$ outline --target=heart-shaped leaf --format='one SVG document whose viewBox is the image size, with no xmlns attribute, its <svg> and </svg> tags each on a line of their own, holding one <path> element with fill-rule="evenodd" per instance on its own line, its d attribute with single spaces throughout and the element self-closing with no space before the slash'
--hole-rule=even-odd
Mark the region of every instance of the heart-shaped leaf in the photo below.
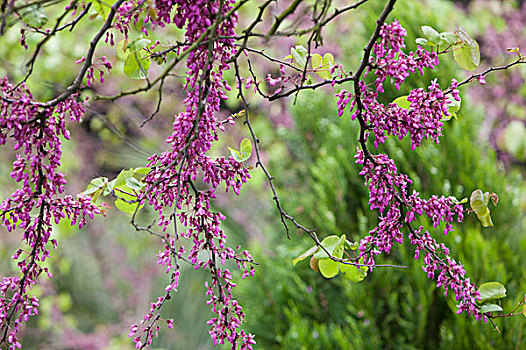
<svg viewBox="0 0 526 350">
<path fill-rule="evenodd" d="M 138 202 L 134 202 L 137 200 L 137 196 L 134 194 L 134 190 L 126 185 L 122 185 L 114 189 L 115 194 L 118 198 L 115 202 L 115 206 L 120 210 L 125 213 L 133 213 L 137 210 L 139 210 L 144 206 Z"/>
<path fill-rule="evenodd" d="M 422 26 L 421 28 L 425 36 L 428 40 L 428 45 L 433 45 L 431 46 L 440 45 L 445 41 L 440 37 L 440 35 L 436 30 L 429 26 Z"/>
<path fill-rule="evenodd" d="M 25 8 L 21 11 L 21 14 L 23 22 L 32 27 L 39 28 L 43 26 L 48 22 L 48 18 L 44 8 L 39 5 L 32 5 Z"/>
<path fill-rule="evenodd" d="M 322 57 L 318 54 L 314 54 L 312 58 L 313 60 L 313 67 L 316 71 L 316 73 L 321 79 L 328 80 L 332 78 L 331 74 L 331 70 L 334 66 L 334 57 L 331 53 L 327 53 Z"/>
<path fill-rule="evenodd" d="M 478 299 L 480 303 L 484 303 L 485 301 L 503 298 L 506 297 L 506 288 L 501 283 L 497 282 L 488 282 L 482 284 L 479 288 L 480 295 Z"/>
<path fill-rule="evenodd" d="M 315 258 L 320 259 L 329 258 L 325 250 L 329 253 L 332 257 L 341 258 L 343 255 L 343 247 L 345 243 L 345 234 L 340 237 L 336 235 L 331 235 L 322 240 L 323 241 L 319 243 L 326 249 L 321 249 L 316 253 L 314 255 Z"/>
<path fill-rule="evenodd" d="M 302 46 L 296 46 L 295 48 L 291 48 L 291 54 L 296 63 L 301 67 L 304 67 L 306 63 L 306 58 L 307 50 Z"/>
<path fill-rule="evenodd" d="M 328 258 L 324 258 L 326 259 L 321 259 L 318 261 L 318 265 L 320 273 L 326 278 L 331 278 L 337 275 L 339 271 L 339 267 L 340 263 L 332 260 Z"/>
<path fill-rule="evenodd" d="M 440 33 L 441 40 L 442 38 L 447 44 L 451 45 L 455 45 L 459 40 L 459 39 L 456 34 L 449 32 L 444 32 Z"/>
<path fill-rule="evenodd" d="M 367 275 L 368 268 L 366 267 L 359 267 L 352 265 L 348 264 L 340 263 L 340 271 L 343 273 L 344 277 L 355 283 L 361 282 Z"/>
<path fill-rule="evenodd" d="M 83 194 L 91 197 L 91 202 L 96 202 L 99 197 L 105 190 L 106 187 L 108 183 L 108 178 L 104 177 L 99 177 L 90 181 L 90 182 L 86 190 L 81 193 Z"/>
<path fill-rule="evenodd" d="M 142 50 L 137 52 L 131 52 L 126 58 L 124 64 L 124 73 L 129 77 L 133 79 L 146 79 L 148 76 L 148 72 L 151 62 L 149 58 L 148 59 L 149 53 Z"/>
<path fill-rule="evenodd" d="M 459 67 L 467 70 L 472 71 L 476 69 L 480 63 L 480 52 L 478 43 L 475 41 L 473 41 L 472 44 L 468 45 L 457 46 L 453 52 L 454 59 Z"/>
<path fill-rule="evenodd" d="M 251 141 L 247 138 L 244 138 L 240 143 L 240 150 L 238 151 L 230 147 L 227 147 L 230 151 L 233 158 L 238 162 L 243 162 L 247 160 L 251 157 L 252 147 Z"/>
<path fill-rule="evenodd" d="M 496 304 L 486 304 L 481 307 L 481 312 L 483 313 L 492 312 L 496 312 L 503 311 L 502 307 Z"/>
</svg>

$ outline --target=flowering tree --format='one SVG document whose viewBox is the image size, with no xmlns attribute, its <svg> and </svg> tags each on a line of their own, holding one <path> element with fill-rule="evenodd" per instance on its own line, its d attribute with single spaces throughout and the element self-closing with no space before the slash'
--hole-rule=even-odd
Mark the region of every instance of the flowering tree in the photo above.
<svg viewBox="0 0 526 350">
<path fill-rule="evenodd" d="M 247 250 L 230 246 L 222 226 L 224 215 L 211 209 L 211 203 L 223 184 L 227 192 L 238 194 L 254 170 L 245 163 L 254 154 L 255 166 L 265 173 L 281 221 L 288 237 L 292 227 L 310 235 L 315 245 L 292 262 L 296 263 L 311 256 L 311 267 L 329 279 L 340 272 L 352 282 L 359 282 L 375 268 L 398 268 L 402 266 L 376 264 L 376 256 L 390 253 L 395 243 L 402 243 L 405 235 L 415 249 L 415 259 L 423 258 L 423 269 L 438 287 L 456 294 L 458 312 L 494 323 L 493 318 L 523 314 L 524 299 L 507 314 L 495 302 L 506 295 L 506 287 L 495 281 L 476 286 L 445 245 L 436 241 L 434 233 L 417 224 L 417 217 L 426 216 L 447 235 L 467 213 L 473 212 L 485 227 L 492 225 L 488 203 L 497 204 L 497 195 L 474 188 L 469 201 L 436 195 L 426 199 L 410 188 L 412 179 L 398 171 L 394 159 L 374 151 L 389 138 L 410 138 L 412 150 L 429 140 L 439 143 L 444 123 L 456 115 L 461 101 L 458 88 L 475 80 L 485 85 L 485 75 L 525 63 L 519 49 L 513 51 L 516 59 L 505 65 L 490 68 L 459 82 L 453 78 L 445 89 L 435 80 L 389 103 L 381 103 L 384 84 L 391 83 L 399 90 L 408 76 L 439 67 L 439 59 L 451 53 L 460 67 L 472 71 L 480 64 L 478 45 L 462 27 L 443 33 L 422 25 L 424 38 L 417 38 L 418 50 L 405 52 L 406 30 L 395 20 L 387 21 L 397 1 L 387 0 L 365 47 L 360 65 L 350 69 L 328 52 L 321 56 L 325 28 L 333 21 L 359 9 L 367 0 L 345 5 L 321 0 L 305 2 L 294 0 L 279 5 L 275 0 L 260 1 L 253 17 L 238 18 L 239 10 L 256 5 L 246 0 L 185 1 L 73 1 L 62 8 L 60 3 L 44 1 L 26 3 L 4 0 L 1 6 L 0 34 L 19 29 L 21 49 L 29 50 L 26 74 L 19 82 L 5 76 L 1 81 L 0 145 L 7 145 L 17 152 L 10 176 L 20 185 L 11 195 L 0 203 L 0 222 L 7 230 L 20 233 L 25 246 L 12 255 L 20 271 L 16 276 L 4 277 L 0 286 L 0 343 L 11 349 L 22 347 L 18 337 L 20 327 L 38 312 L 38 301 L 31 291 L 44 271 L 51 279 L 51 271 L 42 265 L 59 242 L 51 238 L 52 225 L 66 218 L 82 227 L 87 220 L 110 209 L 100 198 L 113 197 L 116 208 L 131 215 L 131 227 L 162 240 L 162 246 L 157 255 L 157 264 L 164 266 L 170 280 L 139 322 L 130 326 L 129 334 L 137 348 L 149 348 L 163 324 L 172 329 L 174 320 L 161 317 L 162 308 L 177 290 L 181 263 L 208 271 L 210 277 L 205 286 L 213 316 L 208 323 L 214 344 L 230 343 L 233 349 L 252 349 L 254 336 L 243 331 L 244 312 L 234 297 L 232 268 L 240 269 L 242 278 L 252 275 L 256 264 Z M 270 102 L 296 96 L 303 90 L 333 87 L 340 117 L 349 114 L 360 130 L 355 160 L 368 190 L 370 209 L 378 213 L 378 224 L 358 242 L 350 242 L 343 236 L 329 235 L 320 241 L 317 231 L 304 226 L 282 207 L 271 175 L 260 157 L 260 142 L 250 120 L 250 100 L 257 96 Z M 145 124 L 154 118 L 162 104 L 164 82 L 184 64 L 184 108 L 176 114 L 165 152 L 151 155 L 143 167 L 123 171 L 114 179 L 96 177 L 77 198 L 62 195 L 66 184 L 64 174 L 57 170 L 61 163 L 61 143 L 69 138 L 65 120 L 80 121 L 89 102 L 86 93 L 102 84 L 115 63 L 97 53 L 103 42 L 115 48 L 117 57 L 123 62 L 123 72 L 131 79 L 144 80 L 143 85 L 111 95 L 97 95 L 96 100 L 113 100 L 158 89 L 157 111 L 145 119 Z M 98 19 L 102 23 L 93 35 L 84 55 L 75 62 L 79 67 L 74 81 L 48 101 L 34 99 L 28 86 L 41 51 L 51 37 L 74 30 L 80 22 Z M 248 127 L 248 136 L 227 156 L 211 157 L 211 147 L 239 119 Z M 289 57 L 272 57 L 261 47 L 281 38 L 306 38 L 306 45 L 291 45 Z M 245 109 L 225 119 L 219 119 L 217 113 L 233 87 Z M 135 217 L 146 204 L 158 214 L 157 220 L 148 226 L 140 226 Z M 252 62 L 257 59 L 276 67 L 277 75 L 261 76 Z M 173 39 L 150 40 L 174 27 L 177 33 Z M 55 10 L 55 24 L 49 27 L 45 5 Z M 163 69 L 155 75 L 149 71 L 153 60 Z M 234 71 L 232 82 L 227 76 L 228 69 Z"/>
</svg>

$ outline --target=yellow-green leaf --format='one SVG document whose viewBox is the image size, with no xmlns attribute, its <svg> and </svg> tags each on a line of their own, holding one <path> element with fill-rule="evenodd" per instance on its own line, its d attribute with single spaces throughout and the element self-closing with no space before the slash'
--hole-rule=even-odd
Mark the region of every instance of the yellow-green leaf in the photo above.
<svg viewBox="0 0 526 350">
<path fill-rule="evenodd" d="M 476 189 L 478 190 L 473 191 L 470 198 L 470 205 L 473 210 L 477 216 L 483 227 L 488 227 L 493 226 L 492 219 L 491 221 L 490 211 L 488 207 L 489 193 L 488 193 L 487 197 L 480 189 Z"/>
<path fill-rule="evenodd" d="M 330 255 L 337 258 L 341 258 L 343 255 L 343 247 L 345 243 L 346 239 L 345 234 L 340 237 L 336 235 L 332 235 L 327 237 L 320 243 Z M 320 248 L 317 253 L 313 254 L 315 258 L 319 259 L 330 258 L 324 250 Z"/>
<path fill-rule="evenodd" d="M 143 79 L 147 78 L 149 69 L 151 62 L 148 56 L 148 52 L 140 50 L 140 51 L 131 53 L 126 57 L 124 65 L 124 73 L 129 77 L 133 79 Z"/>
<path fill-rule="evenodd" d="M 309 256 L 312 255 L 318 251 L 319 247 L 315 245 L 297 257 L 292 261 L 294 267 L 298 262 L 303 260 Z"/>
<path fill-rule="evenodd" d="M 454 59 L 459 67 L 467 70 L 472 71 L 476 69 L 480 63 L 480 55 L 479 46 L 477 42 L 474 40 L 468 45 L 464 43 L 462 45 L 456 46 L 453 52 Z"/>
<path fill-rule="evenodd" d="M 358 267 L 353 265 L 340 263 L 340 267 L 339 267 L 345 278 L 346 278 L 353 282 L 357 283 L 363 280 L 367 275 L 368 268 L 366 267 Z"/>
<path fill-rule="evenodd" d="M 332 260 L 328 258 L 324 258 L 319 260 L 318 263 L 319 270 L 322 275 L 326 278 L 331 278 L 337 275 L 339 271 L 339 267 L 340 263 Z"/>
<path fill-rule="evenodd" d="M 407 100 L 409 96 L 407 95 L 405 96 L 401 96 L 392 101 L 392 103 L 394 103 L 400 107 L 405 109 L 409 109 L 411 104 L 411 102 Z"/>
<path fill-rule="evenodd" d="M 315 70 L 319 69 L 322 65 L 322 57 L 320 54 L 314 53 L 311 58 L 311 62 L 313 70 Z"/>
<path fill-rule="evenodd" d="M 479 288 L 480 295 L 478 299 L 480 303 L 490 300 L 498 299 L 506 297 L 506 290 L 505 286 L 498 282 L 488 282 L 482 284 Z"/>
<path fill-rule="evenodd" d="M 484 304 L 486 305 L 482 305 L 481 310 L 482 313 L 493 312 L 498 312 L 503 311 L 502 307 L 496 304 Z"/>
<path fill-rule="evenodd" d="M 139 204 L 139 202 L 134 202 L 138 200 L 133 189 L 132 189 L 126 185 L 122 185 L 114 190 L 115 194 L 118 198 L 115 202 L 116 207 L 123 212 L 128 213 L 133 213 L 137 210 L 139 210 L 144 206 Z"/>
</svg>

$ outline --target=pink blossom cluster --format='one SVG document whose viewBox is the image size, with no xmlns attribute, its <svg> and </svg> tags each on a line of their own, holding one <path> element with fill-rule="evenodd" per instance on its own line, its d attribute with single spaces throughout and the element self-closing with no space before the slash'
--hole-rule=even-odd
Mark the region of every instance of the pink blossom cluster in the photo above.
<svg viewBox="0 0 526 350">
<path fill-rule="evenodd" d="M 457 307 L 459 312 L 466 311 L 478 320 L 482 315 L 476 304 L 477 288 L 465 275 L 465 269 L 450 256 L 449 249 L 442 243 L 437 243 L 428 232 L 421 227 L 416 231 L 409 225 L 424 214 L 432 221 L 434 229 L 443 224 L 445 225 L 444 234 L 447 234 L 453 230 L 452 222 L 462 222 L 464 211 L 462 206 L 455 203 L 449 198 L 434 196 L 427 200 L 421 198 L 417 192 L 408 195 L 408 185 L 412 181 L 404 174 L 399 174 L 393 161 L 383 154 L 365 157 L 363 150 L 358 150 L 356 156 L 356 163 L 363 166 L 360 174 L 364 176 L 369 190 L 369 202 L 371 210 L 378 209 L 380 215 L 378 224 L 369 234 L 361 240 L 359 250 L 366 264 L 375 267 L 375 256 L 384 253 L 389 254 L 395 242 L 401 244 L 403 240 L 402 227 L 407 226 L 409 230 L 409 238 L 412 244 L 416 246 L 415 260 L 419 258 L 420 254 L 424 253 L 424 262 L 423 269 L 430 279 L 436 279 L 438 287 L 443 287 L 445 291 L 452 290 L 460 301 Z"/>
<path fill-rule="evenodd" d="M 442 120 L 444 116 L 449 116 L 449 106 L 451 102 L 435 79 L 427 89 L 419 88 L 412 90 L 407 97 L 408 107 L 402 107 L 395 103 L 391 103 L 387 106 L 377 101 L 379 94 L 384 92 L 383 84 L 388 77 L 393 81 L 397 90 L 411 73 L 418 71 L 422 74 L 424 68 L 433 68 L 439 63 L 437 53 L 429 52 L 418 46 L 417 51 L 406 54 L 401 50 L 405 47 L 404 38 L 406 32 L 396 20 L 390 24 L 385 24 L 381 27 L 379 40 L 373 45 L 373 53 L 364 75 L 373 70 L 376 77 L 374 84 L 368 85 L 363 80 L 359 82 L 359 93 L 363 109 L 355 109 L 356 101 L 349 92 L 344 90 L 337 94 L 338 100 L 338 112 L 340 117 L 350 103 L 349 109 L 352 113 L 352 121 L 360 115 L 366 124 L 367 129 L 371 130 L 375 137 L 374 143 L 376 147 L 391 135 L 401 140 L 409 133 L 412 143 L 412 149 L 416 149 L 424 139 L 430 139 L 438 143 L 441 135 L 443 125 Z M 448 90 L 455 100 L 459 101 L 457 82 L 454 78 Z"/>
<path fill-rule="evenodd" d="M 384 92 L 383 84 L 388 77 L 394 82 L 396 89 L 400 89 L 400 86 L 411 73 L 415 73 L 417 70 L 423 75 L 423 68 L 433 68 L 439 64 L 437 52 L 430 52 L 418 46 L 417 51 L 406 54 L 401 50 L 405 47 L 404 38 L 408 32 L 397 21 L 392 22 L 394 23 L 381 25 L 379 40 L 373 46 L 373 55 L 370 59 L 370 64 L 366 70 L 366 74 L 373 69 L 376 77 L 375 86 L 378 92 Z"/>
<path fill-rule="evenodd" d="M 340 117 L 343 115 L 346 108 L 349 103 L 350 101 L 351 105 L 350 110 L 352 111 L 354 107 L 356 102 L 353 100 L 351 101 L 351 100 L 353 96 L 350 92 L 344 89 L 334 95 L 338 98 L 337 104 L 338 116 Z M 357 117 L 353 116 L 353 120 Z"/>
<path fill-rule="evenodd" d="M 368 187 L 370 196 L 369 203 L 371 210 L 378 209 L 380 213 L 384 213 L 387 208 L 394 202 L 398 193 L 406 193 L 408 184 L 413 183 L 406 174 L 399 174 L 393 160 L 389 158 L 386 154 L 375 155 L 370 158 L 366 159 L 363 150 L 358 150 L 355 156 L 357 164 L 363 165 L 360 175 L 364 176 Z"/>
<path fill-rule="evenodd" d="M 157 23 L 155 11 L 149 7 L 145 9 L 146 6 L 151 6 L 149 2 L 145 0 L 130 0 L 126 1 L 123 1 L 121 5 L 117 8 L 115 19 L 115 28 L 121 32 L 128 39 L 129 27 L 132 25 L 142 30 L 144 34 L 148 35 L 146 24 L 150 22 Z M 109 40 L 113 47 L 113 33 L 107 33 L 106 42 Z"/>
<path fill-rule="evenodd" d="M 400 140 L 409 134 L 412 145 L 412 149 L 416 149 L 424 139 L 430 139 L 434 141 L 438 144 L 441 135 L 442 137 L 443 117 L 450 115 L 449 110 L 450 101 L 448 97 L 434 79 L 427 90 L 420 88 L 415 89 L 410 92 L 407 98 L 408 103 L 410 104 L 408 108 L 403 108 L 395 103 L 390 103 L 387 107 L 377 101 L 378 93 L 369 90 L 364 82 L 360 82 L 360 86 L 363 98 L 364 111 L 362 113 L 363 118 L 369 128 L 373 133 L 375 137 L 374 143 L 377 148 L 380 143 L 384 143 L 389 135 L 395 136 Z M 459 100 L 456 80 L 453 79 L 450 87 L 453 98 Z M 357 116 L 358 110 L 353 115 L 353 119 Z"/>
<path fill-rule="evenodd" d="M 148 165 L 152 170 L 144 179 L 147 185 L 143 197 L 159 214 L 158 224 L 163 230 L 167 244 L 158 254 L 158 263 L 166 267 L 166 272 L 172 276 L 165 290 L 167 294 L 157 299 L 139 324 L 132 325 L 129 336 L 133 338 L 137 348 L 149 347 L 158 328 L 157 322 L 162 305 L 171 291 L 176 291 L 178 284 L 178 261 L 183 258 L 197 268 L 207 269 L 211 275 L 211 281 L 205 285 L 214 316 L 208 323 L 211 327 L 210 332 L 214 344 L 232 343 L 232 349 L 252 349 L 253 336 L 244 332 L 240 327 L 244 319 L 242 308 L 233 297 L 232 290 L 236 285 L 232 280 L 233 276 L 225 266 L 231 260 L 242 271 L 243 277 L 253 274 L 252 258 L 248 252 L 228 247 L 226 235 L 220 225 L 226 219 L 222 214 L 211 209 L 211 203 L 219 186 L 223 185 L 238 195 L 242 186 L 250 177 L 247 169 L 231 157 L 218 157 L 214 159 L 207 155 L 214 141 L 218 140 L 218 132 L 225 128 L 215 115 L 230 88 L 223 76 L 223 72 L 229 68 L 227 62 L 235 52 L 233 39 L 215 39 L 213 44 L 204 44 L 191 51 L 186 62 L 187 66 L 185 109 L 175 117 L 172 133 L 167 140 L 170 148 L 161 154 L 152 156 Z M 173 1 L 155 1 L 159 19 L 167 23 L 174 22 L 177 27 L 186 29 L 185 39 L 189 46 L 207 32 L 214 21 L 219 21 L 215 29 L 207 37 L 213 41 L 213 36 L 227 37 L 233 36 L 238 15 L 225 16 L 234 5 L 234 1 L 177 0 Z M 185 238 L 192 245 L 177 249 L 176 244 L 180 238 Z M 186 229 L 178 234 L 176 220 Z M 173 225 L 175 233 L 167 229 Z M 186 50 L 188 46 L 180 48 Z"/>
<path fill-rule="evenodd" d="M 422 74 L 424 68 L 433 68 L 439 63 L 436 52 L 429 52 L 418 46 L 417 51 L 406 54 L 401 50 L 405 47 L 404 38 L 406 32 L 397 21 L 390 24 L 384 24 L 380 31 L 380 37 L 373 47 L 373 53 L 364 75 L 373 70 L 376 77 L 374 84 L 370 85 L 363 81 L 359 82 L 359 94 L 363 108 L 355 109 L 357 103 L 350 92 L 343 90 L 336 94 L 338 111 L 340 117 L 348 107 L 352 114 L 352 121 L 361 115 L 368 129 L 375 135 L 374 143 L 375 147 L 382 143 L 391 135 L 401 140 L 409 133 L 412 143 L 412 149 L 416 149 L 424 139 L 430 139 L 438 143 L 442 132 L 442 117 L 450 115 L 448 106 L 451 102 L 435 79 L 427 90 L 420 88 L 412 90 L 407 98 L 409 108 L 404 108 L 395 103 L 391 103 L 386 106 L 378 101 L 379 93 L 384 93 L 383 84 L 389 76 L 398 90 L 409 74 L 418 71 Z M 454 78 L 449 89 L 454 99 L 459 100 L 457 82 Z"/>
<path fill-rule="evenodd" d="M 101 84 L 104 83 L 104 72 L 102 68 L 99 68 L 100 66 L 105 67 L 109 74 L 111 71 L 112 67 L 111 63 L 107 60 L 105 56 L 102 56 L 99 58 L 101 62 L 100 64 L 95 63 L 90 67 L 89 67 L 86 73 L 86 78 L 87 82 L 86 83 L 88 87 L 91 87 L 95 78 L 95 69 L 97 69 L 99 74 L 99 80 Z M 77 61 L 76 62 L 76 63 L 80 63 L 84 62 L 85 58 L 84 57 Z"/>
<path fill-rule="evenodd" d="M 385 24 L 381 27 L 379 40 L 373 45 L 373 53 L 364 75 L 373 70 L 376 77 L 373 88 L 363 81 L 359 81 L 360 95 L 362 100 L 363 110 L 355 109 L 352 115 L 353 120 L 360 115 L 364 120 L 367 126 L 373 133 L 375 137 L 374 143 L 376 147 L 391 135 L 401 140 L 409 133 L 412 149 L 416 149 L 424 139 L 430 139 L 438 143 L 442 132 L 442 117 L 450 115 L 449 108 L 450 101 L 435 79 L 426 90 L 421 88 L 412 90 L 407 98 L 409 108 L 403 108 L 393 102 L 386 106 L 378 101 L 378 94 L 384 92 L 383 85 L 388 76 L 394 83 L 396 88 L 400 90 L 400 86 L 410 74 L 419 71 L 422 75 L 424 68 L 433 68 L 439 63 L 436 52 L 429 52 L 418 46 L 417 51 L 406 54 L 401 50 L 405 47 L 404 40 L 406 32 L 397 21 L 390 24 Z M 350 100 L 350 94 L 342 91 L 338 96 L 338 113 L 342 115 Z M 453 80 L 449 89 L 454 99 L 459 100 L 456 80 Z M 353 100 L 350 105 L 350 111 L 354 109 L 357 101 Z"/>
<path fill-rule="evenodd" d="M 407 187 L 411 182 L 407 175 L 403 174 L 399 174 L 393 160 L 389 159 L 387 155 L 383 154 L 375 155 L 370 158 L 366 159 L 362 150 L 358 150 L 355 156 L 357 164 L 364 165 L 360 174 L 364 176 L 369 190 L 369 204 L 371 210 L 377 209 L 380 213 L 378 226 L 369 233 L 361 242 L 360 250 L 364 256 L 367 264 L 374 265 L 374 255 L 385 253 L 389 254 L 394 243 L 402 243 L 403 239 L 403 235 L 401 229 L 404 223 L 402 218 L 403 214 L 401 208 L 403 198 L 399 195 L 406 193 Z"/>
<path fill-rule="evenodd" d="M 285 65 L 281 64 L 280 67 L 280 74 L 277 78 L 273 78 L 270 73 L 268 74 L 267 75 L 266 80 L 271 86 L 275 86 L 279 84 L 282 85 L 276 89 L 273 93 L 275 95 L 280 93 L 283 89 L 285 83 L 292 79 L 291 77 L 287 75 Z M 246 88 L 248 88 L 249 81 L 247 78 L 247 84 Z"/>
<path fill-rule="evenodd" d="M 84 225 L 87 217 L 91 217 L 102 212 L 86 198 L 80 197 L 75 200 L 70 196 L 58 197 L 64 192 L 66 181 L 63 173 L 56 169 L 60 166 L 62 138 L 69 139 L 69 133 L 65 126 L 66 117 L 78 122 L 85 111 L 82 103 L 77 101 L 78 96 L 74 95 L 53 107 L 40 107 L 34 101 L 32 95 L 24 84 L 15 87 L 4 78 L 0 82 L 0 145 L 6 145 L 11 138 L 14 151 L 18 151 L 10 176 L 21 185 L 10 197 L 0 202 L 0 225 L 4 226 L 8 231 L 21 230 L 26 247 L 18 250 L 13 257 L 19 269 L 19 276 L 4 277 L 0 283 L 0 342 L 7 340 L 10 350 L 21 346 L 17 337 L 20 326 L 32 316 L 38 314 L 38 299 L 30 295 L 30 291 L 43 271 L 52 278 L 49 268 L 40 266 L 49 256 L 50 245 L 56 248 L 57 242 L 51 238 L 52 225 L 67 217 L 73 225 L 78 223 L 80 228 Z"/>
<path fill-rule="evenodd" d="M 415 256 L 417 260 L 422 252 L 424 256 L 424 262 L 423 269 L 429 278 L 437 280 L 436 284 L 438 288 L 442 287 L 446 296 L 448 290 L 452 290 L 455 294 L 458 302 L 457 307 L 457 313 L 459 314 L 466 311 L 469 316 L 473 316 L 477 320 L 483 318 L 486 323 L 488 318 L 482 314 L 476 303 L 477 299 L 480 295 L 475 284 L 471 283 L 470 278 L 465 276 L 466 272 L 461 264 L 451 258 L 449 250 L 443 243 L 437 243 L 435 239 L 431 237 L 430 233 L 419 226 L 419 229 L 410 231 L 409 236 L 410 242 L 416 247 Z"/>
</svg>

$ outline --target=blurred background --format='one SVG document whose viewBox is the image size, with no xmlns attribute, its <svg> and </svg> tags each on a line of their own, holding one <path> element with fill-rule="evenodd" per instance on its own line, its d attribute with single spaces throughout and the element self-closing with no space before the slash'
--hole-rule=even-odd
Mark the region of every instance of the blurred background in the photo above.
<svg viewBox="0 0 526 350">
<path fill-rule="evenodd" d="M 310 237 L 294 231 L 288 241 L 262 171 L 253 168 L 251 180 L 237 198 L 219 192 L 215 207 L 228 217 L 224 227 L 233 245 L 240 244 L 249 248 L 259 264 L 254 277 L 240 281 L 235 294 L 246 311 L 246 330 L 256 335 L 256 349 L 526 349 L 526 320 L 523 316 L 496 320 L 501 335 L 490 325 L 456 314 L 454 295 L 444 296 L 426 276 L 410 245 L 397 246 L 378 263 L 406 265 L 409 269 L 377 269 L 358 285 L 337 277 L 328 280 L 310 269 L 306 260 L 293 267 L 291 260 L 312 245 Z M 502 300 L 505 311 L 512 309 L 526 292 L 526 187 L 523 179 L 526 167 L 526 71 L 523 66 L 487 76 L 487 85 L 469 84 L 461 89 L 462 105 L 457 118 L 447 123 L 439 146 L 426 141 L 417 151 L 411 151 L 409 142 L 388 141 L 379 151 L 389 153 L 401 170 L 413 179 L 415 189 L 425 197 L 434 194 L 464 198 L 477 188 L 499 194 L 498 207 L 491 209 L 494 227 L 483 229 L 477 219 L 471 214 L 446 237 L 438 229 L 435 237 L 450 246 L 453 257 L 462 262 L 475 284 L 496 280 L 507 287 L 508 297 Z M 133 349 L 127 334 L 129 325 L 138 321 L 169 279 L 155 263 L 161 242 L 132 228 L 129 216 L 111 208 L 106 218 L 98 218 L 79 231 L 63 221 L 53 232 L 60 245 L 47 262 L 55 278 L 42 278 L 35 292 L 41 299 L 40 315 L 31 319 L 23 333 L 24 349 Z M 368 197 L 354 161 L 359 126 L 346 115 L 338 119 L 333 90 L 304 91 L 296 98 L 269 104 L 250 94 L 252 119 L 267 168 L 277 179 L 275 183 L 284 207 L 306 226 L 318 229 L 319 237 L 345 233 L 350 240 L 358 240 L 376 225 L 376 213 L 368 211 Z M 105 81 L 84 92 L 94 98 L 81 125 L 70 125 L 73 140 L 64 144 L 62 171 L 67 174 L 69 194 L 82 192 L 92 178 L 103 176 L 114 178 L 123 169 L 145 165 L 148 155 L 162 151 L 175 114 L 182 109 L 184 69 L 165 82 L 162 108 L 152 121 L 141 127 L 142 122 L 156 110 L 156 91 L 111 101 L 95 100 L 96 95 L 111 95 L 143 84 L 122 74 L 122 64 L 116 57 L 114 47 L 100 47 L 98 55 L 106 55 L 115 67 Z M 460 24 L 480 43 L 482 62 L 476 72 L 515 60 L 505 49 L 511 47 L 526 48 L 526 6 L 520 1 L 408 1 L 398 2 L 390 20 L 398 19 L 408 32 L 406 42 L 409 51 L 417 48 L 414 39 L 422 36 L 420 25 L 429 25 L 440 31 L 453 31 Z M 205 304 L 204 283 L 208 275 L 183 264 L 179 291 L 163 310 L 164 316 L 175 319 L 174 331 L 163 329 L 153 349 L 213 349 L 206 323 L 211 313 Z M 93 26 L 102 23 L 100 17 L 82 24 L 75 32 L 53 38 L 45 48 L 28 85 L 39 99 L 50 98 L 77 74 L 74 61 L 83 55 Z M 347 70 L 355 68 L 384 2 L 372 1 L 324 28 L 324 45 L 315 52 L 331 52 Z M 388 102 L 437 78 L 442 87 L 449 85 L 451 78 L 464 79 L 468 74 L 456 67 L 451 54 L 440 56 L 441 63 L 437 70 L 410 77 L 399 91 L 386 84 L 382 102 Z M 15 81 L 22 79 L 28 52 L 20 49 L 19 32 L 15 24 L 0 41 L 0 75 Z M 20 244 L 20 233 L 8 233 L 0 229 L 0 275 L 5 276 L 16 271 L 11 256 Z M 0 149 L 0 198 L 8 197 L 16 184 L 9 177 L 14 152 L 5 146 Z M 237 147 L 241 139 L 250 135 L 241 122 L 229 128 L 211 153 L 229 155 L 227 147 Z M 284 58 L 293 45 L 305 44 L 307 38 L 284 38 L 265 44 L 267 54 Z M 223 118 L 243 108 L 233 92 L 218 117 Z M 259 76 L 278 75 L 278 68 L 253 57 Z M 257 12 L 257 1 L 244 7 L 239 18 L 252 18 Z M 176 40 L 182 33 L 166 28 L 154 38 Z M 140 213 L 142 222 L 151 222 L 156 215 L 146 206 Z M 285 1 L 277 3 L 274 13 L 287 6 Z M 38 38 L 28 37 L 30 52 Z M 152 63 L 151 76 L 163 68 Z M 48 17 L 53 19 L 53 8 L 48 8 Z M 300 25 L 305 12 L 297 16 Z M 262 26 L 272 21 L 268 16 Z"/>
</svg>

